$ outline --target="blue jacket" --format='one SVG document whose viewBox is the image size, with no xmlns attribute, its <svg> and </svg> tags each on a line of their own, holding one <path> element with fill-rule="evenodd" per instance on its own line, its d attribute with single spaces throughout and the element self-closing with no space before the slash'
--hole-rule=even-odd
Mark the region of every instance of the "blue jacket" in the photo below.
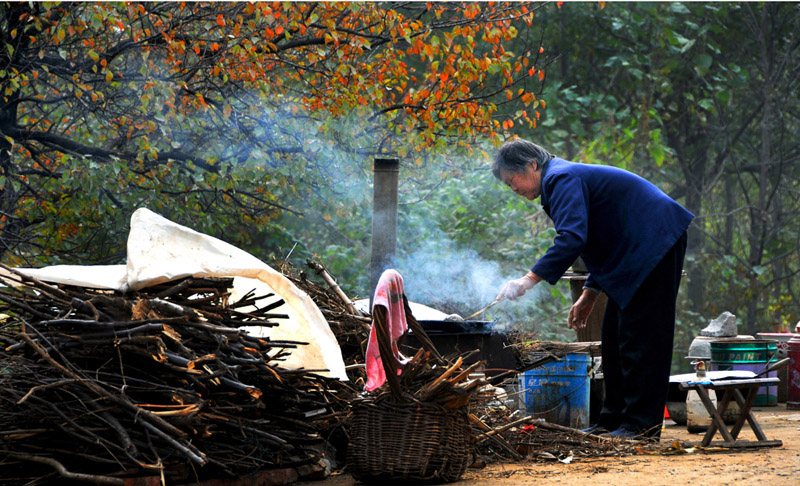
<svg viewBox="0 0 800 486">
<path fill-rule="evenodd" d="M 542 168 L 541 185 L 541 205 L 553 222 L 558 234 L 552 245 L 530 270 L 551 284 L 555 284 L 580 254 L 590 273 L 586 283 L 587 287 L 601 289 L 622 308 L 626 307 L 643 281 L 688 227 L 694 216 L 650 182 L 632 173 L 615 167 L 574 163 L 555 157 Z"/>
</svg>

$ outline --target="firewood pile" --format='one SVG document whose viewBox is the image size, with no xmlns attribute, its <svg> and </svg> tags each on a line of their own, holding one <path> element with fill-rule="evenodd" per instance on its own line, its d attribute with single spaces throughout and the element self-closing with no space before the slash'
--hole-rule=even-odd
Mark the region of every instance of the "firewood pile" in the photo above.
<svg viewBox="0 0 800 486">
<path fill-rule="evenodd" d="M 6 269 L 16 276 L 0 284 L 17 286 L 0 287 L 0 484 L 27 484 L 32 478 L 51 479 L 55 485 L 65 478 L 100 484 L 121 484 L 126 476 L 160 475 L 169 484 L 211 477 L 236 477 L 256 470 L 321 465 L 326 436 L 343 424 L 354 390 L 345 383 L 303 371 L 281 369 L 281 359 L 302 343 L 256 338 L 237 328 L 241 326 L 275 326 L 288 317 L 280 312 L 283 302 L 279 297 L 248 295 L 237 302 L 228 302 L 231 279 L 190 278 L 158 285 L 122 295 L 107 291 L 47 284 Z M 255 311 L 243 311 L 256 300 L 272 297 L 271 303 Z"/>
<path fill-rule="evenodd" d="M 480 424 L 483 431 L 476 434 L 477 447 L 476 451 L 480 461 L 487 463 L 502 461 L 522 461 L 547 462 L 558 461 L 566 463 L 588 458 L 625 456 L 659 448 L 658 443 L 647 443 L 606 438 L 582 432 L 576 429 L 551 423 L 499 407 L 476 403 L 470 416 L 474 423 Z"/>
</svg>

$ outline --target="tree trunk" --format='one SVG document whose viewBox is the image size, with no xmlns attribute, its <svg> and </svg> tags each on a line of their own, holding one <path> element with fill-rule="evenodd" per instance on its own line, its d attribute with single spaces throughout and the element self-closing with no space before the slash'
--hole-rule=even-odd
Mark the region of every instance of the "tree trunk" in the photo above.
<svg viewBox="0 0 800 486">
<path fill-rule="evenodd" d="M 756 205 L 751 209 L 750 248 L 748 262 L 751 267 L 748 272 L 750 295 L 747 306 L 747 315 L 746 326 L 748 334 L 755 334 L 758 330 L 758 308 L 761 286 L 758 274 L 752 269 L 762 263 L 765 242 L 769 200 L 769 169 L 771 165 L 771 130 L 773 114 L 773 70 L 769 37 L 770 33 L 769 27 L 770 7 L 766 4 L 761 10 L 761 20 L 758 26 L 758 40 L 761 57 L 761 73 L 763 77 L 762 93 L 763 101 L 763 117 L 761 125 L 760 156 L 758 171 L 758 193 Z"/>
<path fill-rule="evenodd" d="M 706 277 L 705 267 L 700 263 L 706 245 L 704 234 L 696 222 L 688 228 L 687 252 L 695 263 L 687 264 L 688 283 L 687 287 L 690 310 L 700 315 L 704 313 L 705 304 L 704 293 Z M 702 192 L 695 187 L 691 187 L 686 198 L 686 208 L 698 218 L 702 213 Z M 699 171 L 704 171 L 705 163 L 697 164 Z M 700 175 L 702 180 L 704 172 L 694 172 Z"/>
</svg>

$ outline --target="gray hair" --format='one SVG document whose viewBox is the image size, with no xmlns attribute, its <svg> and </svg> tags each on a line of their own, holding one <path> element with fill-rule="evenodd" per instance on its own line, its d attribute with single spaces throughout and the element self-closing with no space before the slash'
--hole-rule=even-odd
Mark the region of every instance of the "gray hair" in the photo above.
<svg viewBox="0 0 800 486">
<path fill-rule="evenodd" d="M 515 138 L 504 143 L 495 155 L 492 166 L 492 170 L 493 174 L 497 179 L 501 179 L 500 171 L 512 173 L 522 173 L 526 172 L 528 165 L 536 161 L 537 165 L 537 170 L 541 170 L 555 156 L 543 148 L 529 141 L 518 138 Z"/>
</svg>

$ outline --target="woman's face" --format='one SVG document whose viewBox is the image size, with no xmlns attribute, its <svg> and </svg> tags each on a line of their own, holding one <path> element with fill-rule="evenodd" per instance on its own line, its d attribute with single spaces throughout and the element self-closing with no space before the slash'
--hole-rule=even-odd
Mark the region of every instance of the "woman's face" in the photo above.
<svg viewBox="0 0 800 486">
<path fill-rule="evenodd" d="M 526 167 L 526 172 L 520 173 L 508 172 L 501 169 L 500 173 L 502 181 L 517 194 L 531 201 L 540 196 L 541 192 L 541 172 L 537 171 L 538 164 L 533 162 Z"/>
</svg>

